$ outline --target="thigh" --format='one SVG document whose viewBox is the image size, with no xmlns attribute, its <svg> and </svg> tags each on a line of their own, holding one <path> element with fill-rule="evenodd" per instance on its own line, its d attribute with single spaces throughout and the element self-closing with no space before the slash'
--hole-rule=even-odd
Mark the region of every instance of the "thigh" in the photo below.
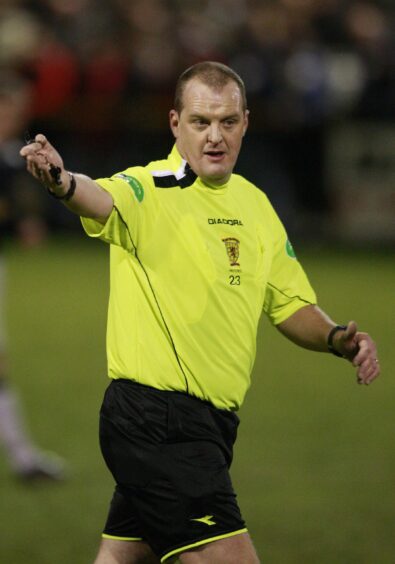
<svg viewBox="0 0 395 564">
<path fill-rule="evenodd" d="M 178 561 L 182 564 L 222 564 L 226 562 L 226 564 L 259 564 L 259 559 L 256 552 L 250 537 L 247 532 L 224 539 L 202 545 L 193 549 L 188 550 L 179 554 Z"/>
<path fill-rule="evenodd" d="M 101 543 L 98 554 L 95 560 L 94 564 L 159 564 L 160 560 L 155 555 L 147 543 L 140 541 L 129 541 L 110 539 L 104 538 Z"/>
</svg>

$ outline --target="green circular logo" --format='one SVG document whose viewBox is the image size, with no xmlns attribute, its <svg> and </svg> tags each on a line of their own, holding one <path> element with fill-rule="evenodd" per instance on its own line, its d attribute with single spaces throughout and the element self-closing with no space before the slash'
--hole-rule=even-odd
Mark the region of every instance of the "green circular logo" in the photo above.
<svg viewBox="0 0 395 564">
<path fill-rule="evenodd" d="M 286 251 L 289 257 L 296 259 L 296 255 L 292 245 L 290 241 L 288 240 L 287 239 L 286 246 Z"/>
</svg>

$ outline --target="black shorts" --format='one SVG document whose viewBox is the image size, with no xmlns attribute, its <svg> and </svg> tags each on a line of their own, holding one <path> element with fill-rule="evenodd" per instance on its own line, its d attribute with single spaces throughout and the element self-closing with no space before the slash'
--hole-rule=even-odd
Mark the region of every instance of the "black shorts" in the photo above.
<svg viewBox="0 0 395 564">
<path fill-rule="evenodd" d="M 241 516 L 231 482 L 229 472 L 239 419 L 235 413 L 217 409 L 208 403 L 179 392 L 161 391 L 126 380 L 114 380 L 106 391 L 100 415 L 100 442 L 103 456 L 116 482 L 116 486 L 103 536 L 123 540 L 145 540 L 163 563 L 170 557 L 184 550 L 216 540 L 246 532 L 245 524 Z"/>
</svg>

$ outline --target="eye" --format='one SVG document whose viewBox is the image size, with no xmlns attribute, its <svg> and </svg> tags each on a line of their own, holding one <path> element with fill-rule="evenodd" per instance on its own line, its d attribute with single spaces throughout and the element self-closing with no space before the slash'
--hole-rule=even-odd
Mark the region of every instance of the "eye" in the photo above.
<svg viewBox="0 0 395 564">
<path fill-rule="evenodd" d="M 204 128 L 207 124 L 207 122 L 202 118 L 195 118 L 192 123 L 199 128 Z"/>
<path fill-rule="evenodd" d="M 232 128 L 236 123 L 236 119 L 232 118 L 231 118 L 224 120 L 223 125 L 227 128 Z"/>
</svg>

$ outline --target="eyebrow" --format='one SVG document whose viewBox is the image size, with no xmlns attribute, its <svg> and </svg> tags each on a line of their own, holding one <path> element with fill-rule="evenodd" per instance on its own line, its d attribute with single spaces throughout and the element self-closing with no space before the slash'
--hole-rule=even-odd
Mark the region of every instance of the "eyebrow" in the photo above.
<svg viewBox="0 0 395 564">
<path fill-rule="evenodd" d="M 224 117 L 222 121 L 232 119 L 240 119 L 240 115 L 237 113 L 233 113 L 235 114 L 231 114 L 225 117 Z"/>
<path fill-rule="evenodd" d="M 231 119 L 240 119 L 240 115 L 237 113 L 232 113 L 234 114 L 230 114 L 221 119 L 220 121 L 225 121 Z M 191 114 L 189 117 L 189 119 L 196 119 L 209 120 L 209 118 L 208 117 L 203 115 L 204 114 Z"/>
</svg>

